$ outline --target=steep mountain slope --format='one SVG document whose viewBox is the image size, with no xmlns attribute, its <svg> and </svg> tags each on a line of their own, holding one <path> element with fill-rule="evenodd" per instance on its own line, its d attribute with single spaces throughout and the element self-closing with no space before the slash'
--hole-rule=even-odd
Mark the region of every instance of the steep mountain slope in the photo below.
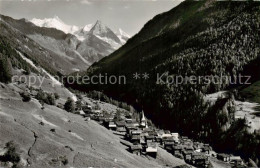
<svg viewBox="0 0 260 168">
<path fill-rule="evenodd" d="M 117 37 L 120 39 L 123 44 L 127 42 L 126 41 L 130 38 L 130 35 L 129 35 L 121 29 L 119 28 L 117 32 L 116 33 Z"/>
<path fill-rule="evenodd" d="M 41 55 L 45 53 L 43 51 L 50 53 L 50 56 L 46 56 L 34 55 L 35 59 L 41 60 L 47 64 L 52 65 L 55 69 L 61 73 L 66 74 L 73 72 L 75 72 L 74 68 L 83 70 L 91 64 L 79 54 L 71 48 L 79 42 L 76 37 L 70 34 L 66 34 L 61 31 L 55 29 L 45 28 L 41 28 L 36 26 L 30 22 L 23 19 L 21 20 L 15 20 L 9 17 L 3 16 L 1 14 L 1 22 L 3 26 L 0 32 L 2 35 L 8 37 L 7 39 L 12 46 L 24 48 L 26 46 L 25 50 L 33 51 L 38 49 Z M 23 42 L 18 43 L 19 37 L 22 37 L 31 43 L 34 43 L 34 45 L 27 45 L 28 42 L 21 43 Z M 33 53 L 31 51 L 31 56 Z"/>
<path fill-rule="evenodd" d="M 82 116 L 69 113 L 62 109 L 55 106 L 45 105 L 43 110 L 42 105 L 34 98 L 28 102 L 23 102 L 19 93 L 27 88 L 26 84 L 20 84 L 16 83 L 6 84 L 0 83 L 0 145 L 1 156 L 6 150 L 4 145 L 8 142 L 12 141 L 16 144 L 17 151 L 21 159 L 18 167 L 30 167 L 39 168 L 46 167 L 50 168 L 55 167 L 138 167 L 142 168 L 151 167 L 163 167 L 166 165 L 174 167 L 185 164 L 183 160 L 176 158 L 165 150 L 159 149 L 158 155 L 157 159 L 149 158 L 138 156 L 127 151 L 127 147 L 121 143 L 122 139 L 111 131 L 100 125 L 96 122 L 91 120 L 87 121 Z M 63 94 L 67 92 L 61 86 L 49 87 L 50 80 L 45 79 L 43 85 L 43 90 L 53 93 L 57 93 L 60 95 L 59 102 L 67 99 L 68 94 Z M 0 166 L 8 167 L 3 163 L 1 159 Z M 111 105 L 115 111 L 118 107 Z M 37 88 L 38 84 L 32 87 Z M 103 104 L 104 108 L 107 105 Z"/>
<path fill-rule="evenodd" d="M 32 71 L 33 72 L 37 72 L 37 70 L 29 64 L 27 63 L 19 56 L 18 51 L 25 55 L 28 58 L 37 65 L 39 65 L 45 69 L 50 73 L 54 75 L 57 75 L 60 69 L 59 65 L 57 65 L 53 59 L 59 56 L 56 55 L 56 54 L 50 51 L 43 48 L 32 40 L 27 37 L 3 21 L 0 21 L 0 25 L 1 29 L 0 34 L 0 50 L 1 55 L 11 60 L 12 66 L 17 68 L 21 68 L 28 72 Z M 68 65 L 67 63 L 61 60 L 61 64 Z"/>
<path fill-rule="evenodd" d="M 89 72 L 127 75 L 127 87 L 123 86 L 118 87 L 125 89 L 130 88 L 124 95 L 131 94 L 136 98 L 142 95 L 143 90 L 133 89 L 144 83 L 146 87 L 161 87 L 161 85 L 156 85 L 156 78 L 157 73 L 162 74 L 168 71 L 170 76 L 172 74 L 185 76 L 196 75 L 228 75 L 233 76 L 242 71 L 243 66 L 247 64 L 252 60 L 256 59 L 259 52 L 258 48 L 259 36 L 259 32 L 255 30 L 259 27 L 258 4 L 254 4 L 237 2 L 232 3 L 228 2 L 220 3 L 212 1 L 202 2 L 195 2 L 185 1 L 177 7 L 166 13 L 156 16 L 153 20 L 149 21 L 139 33 L 128 41 L 127 44 L 122 47 L 109 56 L 103 59 L 89 68 Z M 204 93 L 217 91 L 226 87 L 225 84 L 213 86 L 209 84 L 205 86 L 199 85 L 194 86 L 196 90 Z M 146 72 L 151 74 L 148 82 L 135 80 L 131 76 L 136 72 L 142 73 Z M 130 90 L 137 90 L 136 93 L 128 91 Z M 152 37 L 146 37 L 149 32 Z M 106 85 L 101 88 L 106 91 Z M 156 34 L 155 27 L 159 27 Z M 178 26 L 174 27 L 175 23 L 178 22 Z M 119 90 L 116 85 L 115 91 Z M 110 90 L 112 86 L 107 86 Z M 121 90 L 117 91 L 121 94 Z"/>
<path fill-rule="evenodd" d="M 105 56 L 103 55 L 108 55 L 118 48 L 123 44 L 120 40 L 114 33 L 113 31 L 104 25 L 98 20 L 94 25 L 89 31 L 89 32 L 82 34 L 84 35 L 84 39 L 82 42 L 77 45 L 77 49 L 76 49 L 83 57 L 88 59 L 89 61 L 93 63 L 103 58 Z"/>
<path fill-rule="evenodd" d="M 81 70 L 85 70 L 93 63 L 108 55 L 118 48 L 123 44 L 119 39 L 110 29 L 105 26 L 99 21 L 90 29 L 91 25 L 87 25 L 82 28 L 78 28 L 74 26 L 67 25 L 64 23 L 57 17 L 50 19 L 38 20 L 40 19 L 33 19 L 34 24 L 24 19 L 16 20 L 6 16 L 1 15 L 2 22 L 4 22 L 9 25 L 9 26 L 18 30 L 25 35 L 36 42 L 42 47 L 56 54 L 56 58 L 52 60 L 60 67 L 60 72 L 66 74 L 77 71 Z M 64 61 L 67 64 L 63 64 Z"/>
<path fill-rule="evenodd" d="M 41 47 L 36 43 L 15 29 L 7 26 L 9 25 L 1 21 L 0 48 L 0 117 L 0 167 L 12 167 L 11 162 L 6 162 L 2 155 L 8 150 L 4 146 L 9 142 L 14 142 L 16 151 L 20 159 L 19 163 L 13 167 L 32 167 L 36 168 L 47 167 L 135 167 L 163 167 L 167 165 L 172 167 L 186 164 L 183 160 L 175 157 L 161 148 L 158 149 L 158 155 L 156 159 L 148 157 L 144 157 L 138 156 L 129 152 L 127 147 L 121 143 L 122 139 L 111 131 L 105 128 L 94 121 L 87 121 L 82 116 L 70 113 L 62 109 L 60 105 L 64 104 L 68 97 L 74 99 L 75 95 L 58 82 L 41 67 L 42 66 L 53 74 L 59 74 L 52 65 L 41 59 L 52 59 L 47 57 L 49 52 Z M 58 106 L 44 104 L 33 97 L 37 94 L 39 88 L 48 93 L 55 93 L 60 97 L 55 100 Z M 11 75 L 17 76 L 11 81 L 2 81 L 2 72 L 6 73 L 10 71 Z M 103 108 L 115 112 L 120 109 L 116 106 L 110 104 L 102 103 Z M 31 98 L 29 102 L 25 102 L 20 93 L 28 92 Z M 8 69 L 2 66 L 2 59 L 8 60 L 10 63 Z M 33 83 L 28 83 L 29 79 L 33 77 L 37 80 Z M 40 51 L 47 55 L 39 55 Z M 26 47 L 30 44 L 32 48 Z M 1 83 L 8 82 L 9 84 Z"/>
<path fill-rule="evenodd" d="M 108 55 L 111 53 L 115 50 L 110 44 L 97 37 L 96 36 L 91 34 L 87 34 L 85 37 L 87 38 L 79 44 L 78 43 L 77 50 L 83 57 L 87 59 L 91 62 L 93 63 L 105 57 L 104 56 L 104 55 Z"/>
<path fill-rule="evenodd" d="M 244 73 L 244 67 L 259 57 L 260 52 L 259 48 L 260 36 L 259 32 L 260 24 L 259 2 L 218 2 L 209 0 L 207 1 L 185 1 L 175 8 L 165 13 L 158 15 L 144 25 L 143 29 L 136 35 L 132 38 L 121 48 L 92 66 L 83 75 L 96 75 L 100 73 L 103 75 L 125 75 L 127 80 L 126 84 L 116 85 L 77 85 L 71 86 L 77 89 L 85 90 L 100 90 L 113 97 L 128 102 L 145 111 L 146 115 L 161 127 L 177 131 L 195 138 L 204 138 L 215 145 L 222 143 L 222 149 L 226 149 L 224 145 L 228 137 L 224 133 L 230 129 L 239 130 L 242 137 L 247 137 L 246 129 L 237 129 L 236 125 L 243 126 L 243 122 L 237 125 L 233 118 L 234 113 L 230 105 L 228 110 L 224 110 L 220 107 L 213 107 L 209 109 L 209 104 L 205 103 L 203 99 L 205 93 L 211 93 L 237 86 L 231 84 L 240 73 Z M 252 157 L 259 159 L 260 155 L 256 148 L 251 148 L 245 146 L 241 147 L 234 145 L 231 148 L 227 147 L 228 152 L 235 151 L 246 157 Z M 177 77 L 186 78 L 184 82 L 178 84 Z M 225 106 L 229 99 L 220 102 L 219 106 Z M 136 72 L 140 74 L 140 78 L 136 79 L 132 77 Z M 149 79 L 144 79 L 144 73 L 149 73 Z M 221 78 L 222 76 L 230 78 L 231 82 L 225 82 L 226 78 Z M 240 139 L 235 139 L 238 145 L 243 138 Z M 209 110 L 213 110 L 215 115 L 210 115 Z M 226 137 L 221 140 L 215 137 Z M 212 78 L 217 75 L 219 78 Z M 255 137 L 247 136 L 254 139 Z"/>
<path fill-rule="evenodd" d="M 89 32 L 89 34 L 95 35 L 97 37 L 101 39 L 105 39 L 103 40 L 106 41 L 111 44 L 112 43 L 116 43 L 120 44 L 121 43 L 120 39 L 116 36 L 112 30 L 100 23 L 102 22 L 98 20 L 94 26 L 93 26 Z"/>
<path fill-rule="evenodd" d="M 83 26 L 85 27 L 79 28 L 79 30 L 74 33 L 73 34 L 81 41 L 85 40 L 87 38 L 85 37 L 93 26 L 93 24 L 89 24 L 87 25 Z"/>
</svg>

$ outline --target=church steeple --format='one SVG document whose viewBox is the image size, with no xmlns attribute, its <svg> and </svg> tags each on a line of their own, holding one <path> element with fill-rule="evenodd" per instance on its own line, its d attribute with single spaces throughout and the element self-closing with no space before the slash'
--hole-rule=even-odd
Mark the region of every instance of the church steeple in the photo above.
<svg viewBox="0 0 260 168">
<path fill-rule="evenodd" d="M 140 127 L 145 128 L 147 128 L 147 124 L 144 114 L 144 113 L 142 110 L 140 117 Z"/>
<path fill-rule="evenodd" d="M 145 118 L 143 110 L 141 113 L 141 121 L 145 121 Z"/>
</svg>

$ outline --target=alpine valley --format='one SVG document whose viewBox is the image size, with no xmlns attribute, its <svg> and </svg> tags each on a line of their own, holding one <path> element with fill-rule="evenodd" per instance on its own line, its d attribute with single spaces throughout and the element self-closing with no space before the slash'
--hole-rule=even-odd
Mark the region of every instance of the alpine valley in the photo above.
<svg viewBox="0 0 260 168">
<path fill-rule="evenodd" d="M 25 19 L 16 20 L 11 18 L 11 17 L 0 15 L 2 28 L 1 35 L 5 38 L 13 41 L 9 43 L 19 43 L 24 45 L 19 46 L 21 52 L 26 53 L 30 57 L 35 50 L 39 50 L 38 54 L 42 55 L 40 59 L 48 59 L 51 67 L 63 74 L 68 74 L 76 71 L 85 70 L 92 64 L 108 55 L 117 49 L 127 41 L 130 36 L 120 29 L 116 32 L 114 32 L 100 21 L 99 20 L 94 24 L 89 24 L 83 27 L 72 26 L 65 24 L 57 15 L 53 18 L 39 19 L 33 19 L 29 21 Z M 18 35 L 22 36 L 26 36 L 26 42 L 24 43 L 15 39 Z M 28 44 L 32 41 L 37 47 Z"/>
<path fill-rule="evenodd" d="M 92 75 L 103 74 L 120 76 L 125 75 L 128 82 L 124 85 L 115 84 L 107 85 L 69 85 L 75 89 L 84 91 L 98 90 L 105 94 L 102 99 L 106 100 L 107 96 L 131 104 L 137 109 L 145 111 L 146 116 L 152 120 L 158 127 L 175 131 L 193 138 L 203 140 L 211 144 L 219 152 L 234 153 L 246 158 L 251 158 L 259 164 L 260 154 L 260 138 L 259 131 L 260 127 L 259 108 L 259 84 L 260 28 L 260 4 L 256 2 L 219 2 L 210 0 L 204 1 L 191 1 L 187 0 L 171 10 L 156 16 L 145 24 L 139 33 L 134 36 L 123 46 L 107 57 L 94 64 L 85 72 L 80 72 L 80 75 Z M 194 77 L 216 76 L 220 78 L 209 78 L 209 82 L 205 79 L 189 82 L 177 83 L 173 77 Z M 246 85 L 246 77 L 242 83 L 234 82 L 238 75 L 251 76 Z M 228 77 L 232 82 L 225 82 L 227 78 L 220 77 Z M 150 74 L 146 79 L 144 74 Z M 139 73 L 139 76 L 132 76 Z"/>
<path fill-rule="evenodd" d="M 239 168 L 260 166 L 260 55 L 260 3 L 256 1 L 216 1 L 212 0 L 198 1 L 186 0 L 170 10 L 157 15 L 146 23 L 138 33 L 131 37 L 121 29 L 115 32 L 100 21 L 80 27 L 64 23 L 59 17 L 40 19 L 14 19 L 8 16 L 0 15 L 0 167 L 31 167 L 35 168 L 50 167 L 156 167 L 168 167 L 181 168 L 190 167 Z M 90 77 L 105 76 L 125 76 L 126 83 L 84 84 L 84 76 Z M 80 80 L 71 82 L 68 77 L 76 77 Z M 64 77 L 59 81 L 53 76 Z M 175 81 L 181 77 L 182 81 Z"/>
</svg>

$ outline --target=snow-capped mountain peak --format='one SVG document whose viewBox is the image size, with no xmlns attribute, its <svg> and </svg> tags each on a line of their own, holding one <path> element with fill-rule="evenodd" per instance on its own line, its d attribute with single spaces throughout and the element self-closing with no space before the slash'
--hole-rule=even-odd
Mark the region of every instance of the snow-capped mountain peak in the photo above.
<svg viewBox="0 0 260 168">
<path fill-rule="evenodd" d="M 117 30 L 119 31 L 119 35 L 124 36 L 128 38 L 130 38 L 130 35 L 129 35 L 120 28 Z"/>
<path fill-rule="evenodd" d="M 62 31 L 67 34 L 69 33 L 74 35 L 76 36 L 78 40 L 83 41 L 89 36 L 87 35 L 93 35 L 104 41 L 108 43 L 112 46 L 112 48 L 116 49 L 118 48 L 127 41 L 130 37 L 130 36 L 121 29 L 118 30 L 118 32 L 114 32 L 108 27 L 99 20 L 97 20 L 95 24 L 88 24 L 82 27 L 80 27 L 73 25 L 69 25 L 63 22 L 58 16 L 54 16 L 53 18 L 49 18 L 39 19 L 34 18 L 30 21 L 36 25 L 36 26 L 41 27 L 54 28 Z"/>
<path fill-rule="evenodd" d="M 97 20 L 95 24 L 91 29 L 90 32 L 91 32 L 96 35 L 102 36 L 109 32 L 110 32 L 112 31 L 99 20 Z"/>
<path fill-rule="evenodd" d="M 52 19 L 64 24 L 62 20 L 56 15 L 52 18 Z"/>
<path fill-rule="evenodd" d="M 93 26 L 93 24 L 88 24 L 86 25 L 81 29 L 86 32 L 90 31 Z"/>
<path fill-rule="evenodd" d="M 121 41 L 117 35 L 109 28 L 105 25 L 99 20 L 97 20 L 95 24 L 91 29 L 89 32 L 90 35 L 93 35 L 104 41 L 108 43 L 115 49 L 119 48 L 122 44 Z"/>
<path fill-rule="evenodd" d="M 122 44 L 126 43 L 126 42 L 130 37 L 130 35 L 129 35 L 120 28 L 119 28 L 117 32 L 116 33 L 117 36 L 120 40 Z"/>
<path fill-rule="evenodd" d="M 65 24 L 58 16 L 55 16 L 52 18 L 38 19 L 34 18 L 30 21 L 33 23 L 37 26 L 41 27 L 54 28 L 55 28 L 62 31 L 66 33 L 70 33 L 72 34 L 80 29 L 76 26 L 73 26 Z"/>
</svg>

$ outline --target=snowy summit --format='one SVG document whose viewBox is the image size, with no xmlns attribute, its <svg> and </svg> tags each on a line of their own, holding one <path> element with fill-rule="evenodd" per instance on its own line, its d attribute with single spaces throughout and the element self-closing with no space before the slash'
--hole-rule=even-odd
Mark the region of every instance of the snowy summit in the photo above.
<svg viewBox="0 0 260 168">
<path fill-rule="evenodd" d="M 123 44 L 131 37 L 121 29 L 120 28 L 118 32 L 113 32 L 111 29 L 106 26 L 99 20 L 94 24 L 88 24 L 82 27 L 77 26 L 73 25 L 69 25 L 63 22 L 58 16 L 54 16 L 53 18 L 49 18 L 41 19 L 33 18 L 33 19 L 29 21 L 31 22 L 37 26 L 40 27 L 54 28 L 62 31 L 67 34 L 69 33 L 75 35 L 80 41 L 84 41 L 85 40 L 88 33 L 92 34 L 105 41 L 109 43 L 116 43 L 119 45 L 118 46 Z M 115 44 L 112 45 L 115 46 Z"/>
<path fill-rule="evenodd" d="M 33 23 L 37 26 L 41 27 L 54 28 L 55 28 L 62 31 L 67 34 L 67 33 L 71 33 L 72 34 L 80 29 L 78 28 L 80 27 L 68 25 L 63 22 L 58 16 L 54 16 L 53 18 L 49 18 L 41 19 L 34 18 L 30 21 Z"/>
</svg>

